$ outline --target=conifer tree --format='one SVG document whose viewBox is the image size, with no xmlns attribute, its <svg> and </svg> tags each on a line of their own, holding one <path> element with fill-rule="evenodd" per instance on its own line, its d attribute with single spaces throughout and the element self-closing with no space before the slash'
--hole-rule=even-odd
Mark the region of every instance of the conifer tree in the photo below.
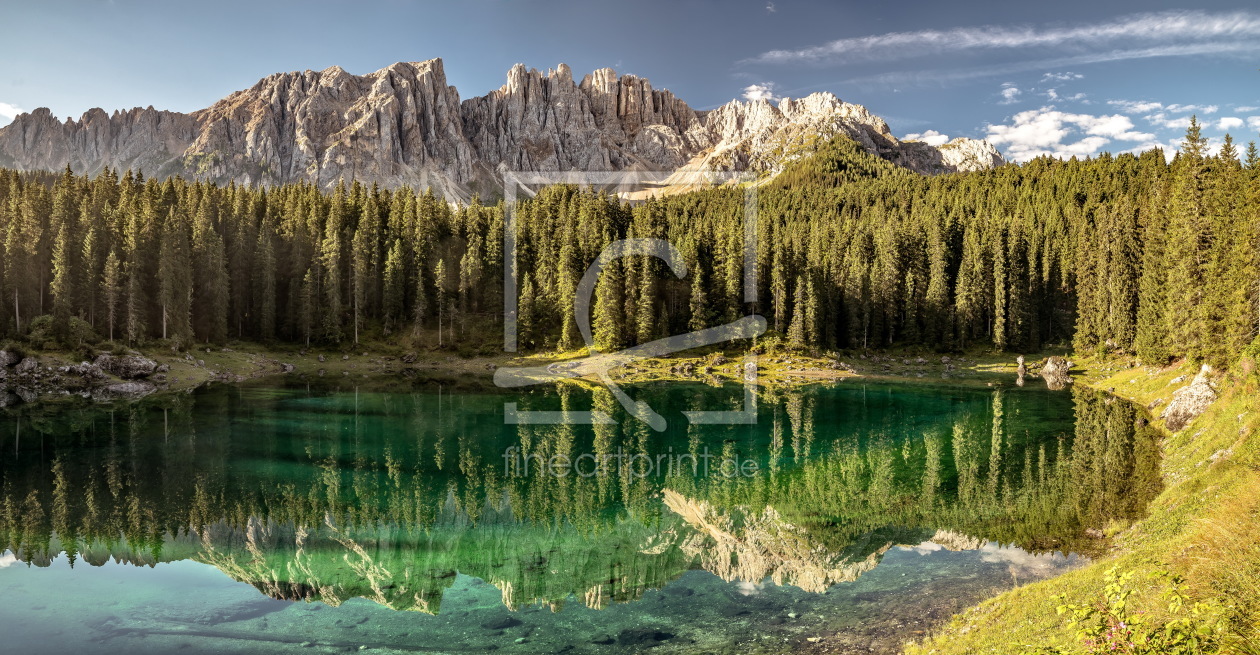
<svg viewBox="0 0 1260 655">
<path fill-rule="evenodd" d="M 806 317 L 807 293 L 806 286 L 802 278 L 798 275 L 795 285 L 795 294 L 787 336 L 789 345 L 795 348 L 803 348 L 806 344 Z"/>
<path fill-rule="evenodd" d="M 277 323 L 277 295 L 276 264 L 270 226 L 265 224 L 258 232 L 254 255 L 254 264 L 258 271 L 255 281 L 255 289 L 254 296 L 257 302 L 258 337 L 264 340 L 271 340 L 275 335 Z"/>
<path fill-rule="evenodd" d="M 516 322 L 518 348 L 530 349 L 534 346 L 535 338 L 535 323 L 536 319 L 535 312 L 536 303 L 535 296 L 535 289 L 530 274 L 526 273 L 522 282 Z"/>
<path fill-rule="evenodd" d="M 612 261 L 602 271 L 596 284 L 592 322 L 592 334 L 596 347 L 605 352 L 614 351 L 621 348 L 624 344 L 621 320 L 624 304 L 624 284 L 621 277 L 621 260 Z"/>
<path fill-rule="evenodd" d="M 692 331 L 699 331 L 713 326 L 714 318 L 714 313 L 708 297 L 706 277 L 702 266 L 698 263 L 692 267 L 693 279 L 690 294 L 690 318 L 687 327 Z"/>
<path fill-rule="evenodd" d="M 180 343 L 187 343 L 192 338 L 191 317 L 191 304 L 193 289 L 193 279 L 191 267 L 191 246 L 186 221 L 175 215 L 173 211 L 162 226 L 158 264 L 160 289 L 159 296 L 161 313 L 162 339 L 173 339 Z"/>
<path fill-rule="evenodd" d="M 438 316 L 437 327 L 438 325 L 438 333 L 439 347 L 444 346 L 443 335 L 443 324 L 447 303 L 446 297 L 447 293 L 446 289 L 448 277 L 448 273 L 444 259 L 439 259 L 434 269 L 434 282 L 435 290 L 434 299 Z"/>
<path fill-rule="evenodd" d="M 58 229 L 53 248 L 53 272 L 50 290 L 53 296 L 53 335 L 64 344 L 69 334 L 69 320 L 71 315 L 73 300 L 72 290 L 73 284 L 71 279 L 73 263 L 70 259 L 71 244 L 70 239 L 71 226 L 67 223 L 62 223 Z"/>
<path fill-rule="evenodd" d="M 384 320 L 387 333 L 393 330 L 403 316 L 405 310 L 406 278 L 406 272 L 403 265 L 403 245 L 401 239 L 395 239 L 389 249 L 384 266 Z"/>
<path fill-rule="evenodd" d="M 105 263 L 102 274 L 101 293 L 108 331 L 108 337 L 111 343 L 114 339 L 114 332 L 117 319 L 117 313 L 119 306 L 119 302 L 123 292 L 123 279 L 120 261 L 115 250 L 110 250 Z"/>
</svg>

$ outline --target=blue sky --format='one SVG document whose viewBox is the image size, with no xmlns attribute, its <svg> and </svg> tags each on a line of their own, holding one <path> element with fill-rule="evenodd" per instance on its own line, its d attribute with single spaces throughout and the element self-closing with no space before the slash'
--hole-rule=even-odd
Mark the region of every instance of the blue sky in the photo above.
<svg viewBox="0 0 1260 655">
<path fill-rule="evenodd" d="M 1228 131 L 1243 143 L 1260 133 L 1260 8 L 1253 2 L 1086 1 L 961 3 L 904 1 L 895 3 L 858 2 L 643 0 L 636 2 L 484 0 L 433 2 L 394 0 L 358 3 L 230 1 L 199 3 L 112 0 L 29 2 L 3 1 L 4 47 L 0 48 L 0 126 L 17 112 L 47 106 L 64 119 L 96 106 L 110 110 L 149 105 L 183 112 L 198 109 L 273 72 L 340 66 L 360 75 L 397 62 L 443 57 L 449 79 L 465 98 L 497 88 L 514 62 L 544 70 L 567 62 L 578 76 L 603 66 L 646 77 L 703 110 L 740 97 L 782 98 L 826 90 L 884 116 L 897 136 L 916 135 L 930 142 L 960 136 L 988 138 L 1012 159 L 1023 160 L 1042 153 L 1070 156 L 1176 146 L 1192 113 L 1198 115 L 1214 144 Z"/>
</svg>

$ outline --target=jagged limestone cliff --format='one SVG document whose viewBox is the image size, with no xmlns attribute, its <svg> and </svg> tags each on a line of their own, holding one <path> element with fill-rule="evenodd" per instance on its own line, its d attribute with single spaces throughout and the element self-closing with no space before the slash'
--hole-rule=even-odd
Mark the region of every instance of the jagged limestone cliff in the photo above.
<svg viewBox="0 0 1260 655">
<path fill-rule="evenodd" d="M 461 101 L 458 91 L 447 83 L 441 59 L 398 64 L 358 77 L 339 68 L 274 74 L 191 115 L 146 108 L 108 114 L 98 108 L 62 123 L 45 108 L 19 116 L 0 132 L 0 164 L 28 170 L 71 168 L 92 175 L 105 167 L 141 169 L 150 176 L 181 175 L 223 183 L 270 184 L 308 182 L 327 187 L 349 178 L 391 186 L 431 187 L 455 198 L 495 187 L 503 170 L 746 170 L 771 173 L 818 139 L 845 134 L 869 151 L 915 171 L 928 174 L 989 168 L 1004 162 L 989 143 L 962 139 L 938 147 L 893 138 L 886 123 L 863 108 L 822 92 L 773 104 L 765 100 L 729 103 L 708 112 L 695 110 L 666 90 L 654 89 L 648 80 L 601 68 L 577 82 L 565 64 L 545 73 L 514 65 L 500 90 Z"/>
</svg>

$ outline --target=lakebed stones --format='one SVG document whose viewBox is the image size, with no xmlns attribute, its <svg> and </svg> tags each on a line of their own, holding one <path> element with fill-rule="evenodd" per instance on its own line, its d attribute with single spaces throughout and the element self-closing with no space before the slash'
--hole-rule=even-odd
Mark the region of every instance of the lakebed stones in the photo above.
<svg viewBox="0 0 1260 655">
<path fill-rule="evenodd" d="M 1205 411 L 1216 399 L 1216 393 L 1209 379 L 1214 370 L 1205 363 L 1190 384 L 1174 392 L 1172 400 L 1161 414 L 1161 418 L 1165 419 L 1167 428 L 1171 431 L 1175 432 L 1179 431 Z"/>
</svg>

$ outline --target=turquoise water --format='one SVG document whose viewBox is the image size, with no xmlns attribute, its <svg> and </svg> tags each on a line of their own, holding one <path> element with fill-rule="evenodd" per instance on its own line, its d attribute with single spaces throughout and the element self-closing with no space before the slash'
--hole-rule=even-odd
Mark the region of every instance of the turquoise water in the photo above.
<svg viewBox="0 0 1260 655">
<path fill-rule="evenodd" d="M 0 421 L 0 587 L 7 646 L 18 652 L 485 652 L 775 652 L 823 647 L 887 653 L 983 597 L 1073 568 L 1104 546 L 1084 531 L 1140 516 L 1158 488 L 1157 448 L 1139 409 L 1088 390 L 1054 392 L 1041 388 L 969 388 L 846 381 L 797 391 L 761 392 L 756 425 L 688 426 L 681 411 L 742 407 L 741 388 L 672 383 L 628 389 L 669 419 L 663 433 L 627 417 L 607 391 L 568 386 L 510 394 L 483 388 L 420 382 L 403 390 L 273 384 L 226 385 L 120 406 L 63 405 L 23 408 Z M 504 402 L 532 410 L 609 412 L 615 425 L 525 426 L 504 424 Z"/>
</svg>

